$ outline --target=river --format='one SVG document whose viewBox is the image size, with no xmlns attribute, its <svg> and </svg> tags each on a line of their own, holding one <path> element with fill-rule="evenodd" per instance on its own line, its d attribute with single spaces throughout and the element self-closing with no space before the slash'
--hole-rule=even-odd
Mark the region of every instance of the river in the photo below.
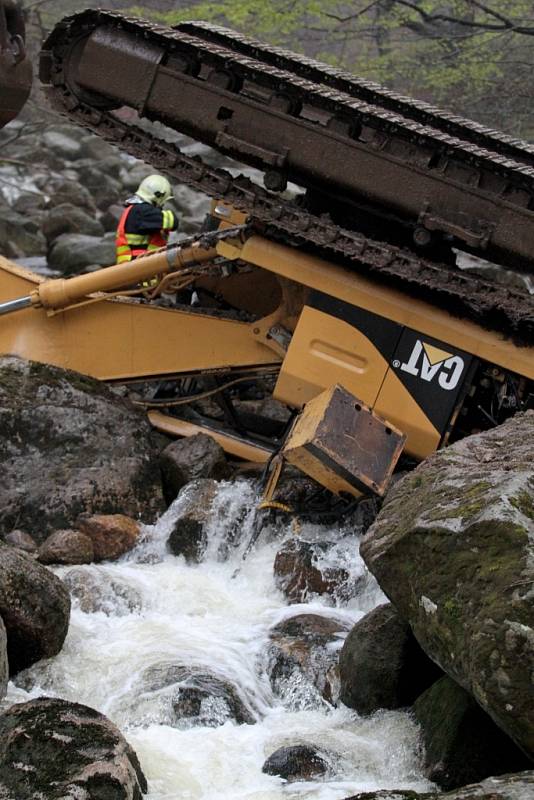
<svg viewBox="0 0 534 800">
<path fill-rule="evenodd" d="M 182 505 L 179 497 L 154 526 L 145 526 L 137 548 L 118 562 L 54 570 L 59 576 L 88 582 L 89 594 L 97 587 L 99 611 L 86 612 L 74 599 L 69 632 L 62 651 L 56 658 L 36 664 L 9 684 L 8 703 L 22 702 L 41 695 L 56 696 L 93 706 L 115 722 L 137 752 L 149 783 L 149 800 L 229 798 L 339 800 L 359 792 L 380 788 L 407 788 L 423 791 L 433 787 L 422 775 L 417 730 L 407 712 L 380 712 L 364 719 L 342 705 L 335 708 L 327 704 L 301 674 L 296 674 L 282 696 L 274 696 L 265 668 L 270 629 L 281 621 L 299 613 L 321 614 L 349 626 L 385 598 L 358 556 L 357 535 L 340 540 L 337 530 L 328 532 L 333 541 L 328 559 L 349 568 L 362 591 L 345 605 L 324 597 L 290 607 L 273 582 L 273 561 L 281 540 L 292 533 L 289 527 L 265 532 L 236 577 L 232 577 L 248 539 L 255 497 L 249 483 L 221 483 L 210 520 L 208 548 L 200 564 L 191 565 L 167 552 L 166 541 Z M 233 685 L 255 724 L 238 724 L 224 717 L 224 707 L 211 709 L 223 724 L 211 727 L 176 720 L 171 701 L 177 687 L 152 687 L 146 675 L 151 669 L 172 664 L 206 668 Z M 329 775 L 315 781 L 293 783 L 262 773 L 263 761 L 280 746 L 311 743 L 328 755 Z M 309 524 L 299 534 L 308 538 L 325 534 Z M 225 542 L 232 537 L 238 543 L 226 554 Z M 342 635 L 333 647 L 342 646 Z"/>
</svg>

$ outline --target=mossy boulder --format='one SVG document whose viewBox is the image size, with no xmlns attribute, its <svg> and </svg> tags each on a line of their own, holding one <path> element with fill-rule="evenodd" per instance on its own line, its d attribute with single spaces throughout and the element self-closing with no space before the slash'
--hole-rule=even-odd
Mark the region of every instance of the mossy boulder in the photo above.
<svg viewBox="0 0 534 800">
<path fill-rule="evenodd" d="M 25 798 L 45 798 L 49 800 L 65 800 L 69 798 L 83 798 L 89 800 L 140 800 L 147 789 L 147 784 L 135 753 L 117 728 L 103 715 L 89 707 L 59 699 L 39 698 L 29 702 L 13 706 L 0 717 L 0 796 L 6 800 L 21 800 Z"/>
<path fill-rule="evenodd" d="M 466 691 L 446 675 L 438 681 L 418 698 L 413 707 L 413 713 L 421 728 L 424 747 L 425 772 L 427 777 L 446 791 L 493 776 L 530 768 L 529 760 L 524 754 L 495 724 Z"/>
<path fill-rule="evenodd" d="M 408 625 L 400 616 L 392 604 L 383 604 L 374 609 L 357 622 L 344 642 L 339 658 L 340 676 L 340 698 L 344 704 L 354 709 L 360 714 L 370 714 L 380 709 L 394 709 L 408 706 L 442 674 L 440 669 L 429 659 L 419 646 Z"/>
<path fill-rule="evenodd" d="M 534 668 L 534 432 L 534 411 L 517 415 L 495 429 L 466 438 L 432 456 L 393 488 L 386 498 L 382 510 L 362 541 L 361 554 L 382 588 L 411 627 L 422 648 L 452 678 L 463 687 L 530 758 L 534 760 L 534 704 L 532 700 L 532 676 Z"/>
<path fill-rule="evenodd" d="M 0 471 L 2 475 L 2 491 L 0 495 L 0 535 L 19 527 L 28 532 L 40 544 L 55 530 L 72 528 L 80 514 L 109 514 L 120 513 L 149 522 L 164 508 L 157 455 L 145 415 L 124 399 L 118 397 L 103 383 L 78 373 L 10 356 L 0 358 Z"/>
</svg>

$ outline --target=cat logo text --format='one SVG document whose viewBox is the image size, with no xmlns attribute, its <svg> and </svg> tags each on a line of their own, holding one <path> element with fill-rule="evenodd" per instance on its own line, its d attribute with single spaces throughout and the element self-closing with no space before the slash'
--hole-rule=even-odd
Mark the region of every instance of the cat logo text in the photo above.
<svg viewBox="0 0 534 800">
<path fill-rule="evenodd" d="M 400 367 L 400 370 L 428 382 L 437 381 L 441 388 L 449 391 L 455 389 L 458 385 L 465 367 L 464 361 L 460 356 L 451 354 L 434 346 L 424 342 L 418 339 L 408 360 L 404 363 L 394 362 L 394 367 Z"/>
</svg>

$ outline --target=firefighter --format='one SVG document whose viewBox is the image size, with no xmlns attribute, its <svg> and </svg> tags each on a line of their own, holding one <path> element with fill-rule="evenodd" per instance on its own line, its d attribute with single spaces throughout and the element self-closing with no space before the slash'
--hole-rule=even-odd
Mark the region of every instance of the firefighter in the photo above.
<svg viewBox="0 0 534 800">
<path fill-rule="evenodd" d="M 163 210 L 164 205 L 172 195 L 171 185 L 167 179 L 159 175 L 150 175 L 141 182 L 135 194 L 127 199 L 125 203 L 125 209 L 120 219 L 116 234 L 116 263 L 123 263 L 129 261 L 166 245 L 170 231 L 176 230 L 178 223 L 176 216 L 171 210 Z"/>
</svg>

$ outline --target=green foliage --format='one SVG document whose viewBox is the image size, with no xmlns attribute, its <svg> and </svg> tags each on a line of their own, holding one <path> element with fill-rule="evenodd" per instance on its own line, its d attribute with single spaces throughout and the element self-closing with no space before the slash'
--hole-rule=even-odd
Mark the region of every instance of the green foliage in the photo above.
<svg viewBox="0 0 534 800">
<path fill-rule="evenodd" d="M 198 0 L 192 0 L 178 9 L 157 12 L 157 2 L 148 8 L 141 6 L 129 10 L 170 25 L 194 18 L 228 25 L 248 35 L 291 48 L 438 105 L 448 106 L 459 112 L 526 137 L 534 137 L 534 124 L 530 110 L 533 98 L 531 75 L 534 64 L 534 8 L 530 0 L 487 0 L 483 5 L 470 0 L 348 0 Z"/>
</svg>

